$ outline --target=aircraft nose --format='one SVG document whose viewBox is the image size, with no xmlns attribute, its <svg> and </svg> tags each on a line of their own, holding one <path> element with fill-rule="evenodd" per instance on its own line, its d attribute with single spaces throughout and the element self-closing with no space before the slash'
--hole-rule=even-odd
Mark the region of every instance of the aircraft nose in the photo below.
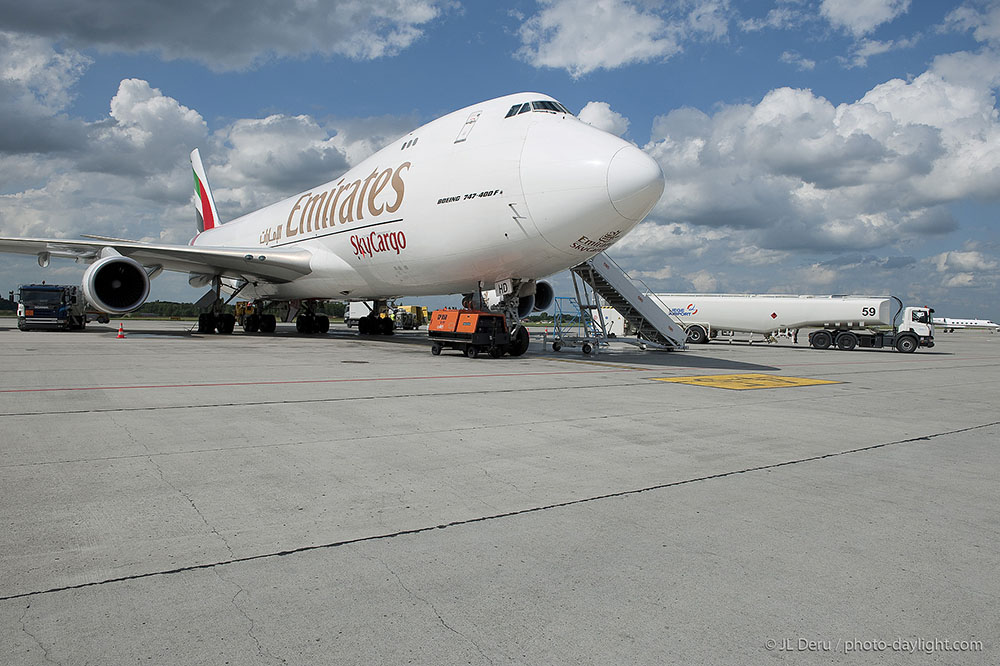
<svg viewBox="0 0 1000 666">
<path fill-rule="evenodd" d="M 658 201 L 665 187 L 664 176 L 658 163 L 643 151 L 633 146 L 625 146 L 614 155 L 608 167 L 607 178 L 607 187 L 609 196 L 616 211 L 628 220 L 639 221 L 648 214 Z"/>
</svg>

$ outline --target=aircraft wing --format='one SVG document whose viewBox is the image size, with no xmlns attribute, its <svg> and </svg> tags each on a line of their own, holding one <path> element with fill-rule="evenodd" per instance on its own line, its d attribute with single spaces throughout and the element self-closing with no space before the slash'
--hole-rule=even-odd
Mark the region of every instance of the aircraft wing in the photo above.
<svg viewBox="0 0 1000 666">
<path fill-rule="evenodd" d="M 101 238 L 86 240 L 0 237 L 0 252 L 4 252 L 39 255 L 40 260 L 56 257 L 70 258 L 82 261 L 94 261 L 104 248 L 110 248 L 122 255 L 134 259 L 147 268 L 160 268 L 168 270 L 276 283 L 288 282 L 311 272 L 310 261 L 312 253 L 305 249 L 283 250 L 262 247 L 244 248 L 158 244 L 119 239 Z"/>
</svg>

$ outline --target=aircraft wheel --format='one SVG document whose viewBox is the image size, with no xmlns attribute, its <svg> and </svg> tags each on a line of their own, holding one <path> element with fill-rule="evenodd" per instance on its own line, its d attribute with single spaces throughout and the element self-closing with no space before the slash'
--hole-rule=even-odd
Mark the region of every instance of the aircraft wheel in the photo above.
<svg viewBox="0 0 1000 666">
<path fill-rule="evenodd" d="M 394 324 L 393 320 L 388 318 L 384 318 L 379 320 L 380 324 L 380 333 L 383 335 L 393 335 L 394 331 Z"/>
<path fill-rule="evenodd" d="M 260 329 L 261 319 L 259 315 L 249 315 L 244 318 L 243 328 L 245 333 L 257 333 Z"/>
<path fill-rule="evenodd" d="M 479 348 L 473 345 L 468 345 L 465 350 L 465 353 L 468 358 L 473 359 L 477 358 L 479 354 Z"/>
<path fill-rule="evenodd" d="M 585 355 L 589 355 L 593 350 L 592 346 L 588 343 L 583 343 L 581 350 Z"/>
<path fill-rule="evenodd" d="M 522 355 L 527 351 L 530 341 L 529 334 L 527 330 L 524 326 L 519 324 L 511 332 L 511 340 L 509 352 L 511 356 L 517 357 Z"/>
<path fill-rule="evenodd" d="M 316 332 L 323 334 L 329 333 L 330 325 L 329 317 L 324 315 L 315 317 L 315 328 Z"/>
<path fill-rule="evenodd" d="M 431 351 L 432 355 L 437 356 L 441 355 L 442 348 L 442 344 L 434 342 L 431 346 Z"/>
<path fill-rule="evenodd" d="M 296 329 L 299 334 L 312 334 L 315 330 L 315 318 L 311 315 L 303 314 L 296 317 Z"/>
<path fill-rule="evenodd" d="M 274 333 L 276 329 L 276 319 L 274 315 L 270 314 L 260 315 L 259 331 L 263 333 Z"/>
<path fill-rule="evenodd" d="M 231 314 L 223 314 L 215 317 L 215 322 L 216 330 L 221 334 L 231 334 L 235 327 L 235 317 Z"/>
</svg>

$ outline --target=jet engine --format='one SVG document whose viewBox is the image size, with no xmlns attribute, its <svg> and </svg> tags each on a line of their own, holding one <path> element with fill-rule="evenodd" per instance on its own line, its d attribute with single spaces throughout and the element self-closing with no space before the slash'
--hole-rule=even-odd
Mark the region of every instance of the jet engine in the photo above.
<svg viewBox="0 0 1000 666">
<path fill-rule="evenodd" d="M 552 305 L 554 297 L 554 290 L 550 283 L 544 281 L 540 281 L 536 283 L 534 310 L 539 312 L 547 310 Z"/>
<path fill-rule="evenodd" d="M 84 273 L 82 287 L 86 300 L 96 309 L 106 314 L 119 315 L 128 313 L 137 309 L 143 304 L 149 295 L 150 283 L 149 278 L 142 265 L 133 259 L 119 255 L 103 257 L 90 265 Z"/>
<path fill-rule="evenodd" d="M 523 283 L 521 289 L 522 295 L 519 296 L 518 303 L 518 316 L 521 320 L 527 317 L 533 312 L 540 312 L 546 310 L 551 306 L 554 296 L 554 291 L 552 287 L 548 282 L 540 281 L 532 283 L 532 282 Z"/>
</svg>

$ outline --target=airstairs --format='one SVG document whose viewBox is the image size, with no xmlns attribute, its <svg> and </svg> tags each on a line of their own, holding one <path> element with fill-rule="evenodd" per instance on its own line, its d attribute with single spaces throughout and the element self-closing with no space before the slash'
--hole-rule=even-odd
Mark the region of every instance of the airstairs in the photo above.
<svg viewBox="0 0 1000 666">
<path fill-rule="evenodd" d="M 619 265 L 604 253 L 599 253 L 591 259 L 571 268 L 575 281 L 576 275 L 622 316 L 639 338 L 667 349 L 681 349 L 685 347 L 686 333 L 680 322 L 668 314 L 666 307 L 658 302 L 651 290 L 639 280 L 645 291 L 641 291 Z"/>
</svg>

